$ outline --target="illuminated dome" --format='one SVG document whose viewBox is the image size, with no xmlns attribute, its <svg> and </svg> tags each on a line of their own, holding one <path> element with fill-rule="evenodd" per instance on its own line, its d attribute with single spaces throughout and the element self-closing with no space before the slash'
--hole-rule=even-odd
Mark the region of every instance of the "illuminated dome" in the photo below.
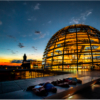
<svg viewBox="0 0 100 100">
<path fill-rule="evenodd" d="M 81 24 L 77 24 L 75 25 L 71 25 L 63 28 L 54 34 L 49 41 L 44 52 L 42 64 L 44 68 L 48 68 L 52 70 L 59 70 L 63 71 L 68 70 L 86 70 L 97 69 L 99 68 L 100 60 L 100 32 L 96 29 L 90 26 Z"/>
</svg>

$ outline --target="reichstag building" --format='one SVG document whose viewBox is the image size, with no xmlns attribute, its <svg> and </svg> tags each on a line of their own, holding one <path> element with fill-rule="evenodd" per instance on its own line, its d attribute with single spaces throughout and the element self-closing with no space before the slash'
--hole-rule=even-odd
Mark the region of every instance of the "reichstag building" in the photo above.
<svg viewBox="0 0 100 100">
<path fill-rule="evenodd" d="M 76 25 L 71 25 L 63 28 L 61 29 L 53 35 L 47 44 L 47 45 L 44 52 L 42 63 L 44 69 L 46 68 L 52 70 L 62 71 L 73 70 L 79 71 L 80 70 L 84 70 L 88 71 L 94 69 L 98 70 L 100 66 L 99 67 L 100 63 L 100 31 L 90 26 L 81 24 L 74 24 Z"/>
</svg>

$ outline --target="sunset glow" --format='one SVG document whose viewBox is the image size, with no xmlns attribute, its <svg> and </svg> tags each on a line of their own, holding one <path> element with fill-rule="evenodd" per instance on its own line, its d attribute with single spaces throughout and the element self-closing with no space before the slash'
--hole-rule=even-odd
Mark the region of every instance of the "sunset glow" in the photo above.
<svg viewBox="0 0 100 100">
<path fill-rule="evenodd" d="M 98 2 L 90 2 L 84 1 L 80 2 L 76 1 L 75 2 L 65 1 L 44 1 L 46 2 L 40 1 L 12 1 L 6 0 L 8 1 L 0 1 L 0 47 L 0 65 L 18 65 L 22 64 L 20 63 L 19 62 L 22 62 L 24 53 L 27 55 L 27 61 L 28 59 L 35 60 L 41 60 L 42 62 L 43 54 L 43 53 L 47 44 L 50 39 L 56 32 L 64 27 L 75 24 L 81 24 L 90 25 L 95 28 L 99 30 L 100 30 L 99 24 L 100 22 L 100 20 L 97 20 L 100 18 L 100 14 L 97 12 L 100 12 L 100 6 Z M 18 60 L 18 63 L 16 63 L 17 62 Z"/>
</svg>

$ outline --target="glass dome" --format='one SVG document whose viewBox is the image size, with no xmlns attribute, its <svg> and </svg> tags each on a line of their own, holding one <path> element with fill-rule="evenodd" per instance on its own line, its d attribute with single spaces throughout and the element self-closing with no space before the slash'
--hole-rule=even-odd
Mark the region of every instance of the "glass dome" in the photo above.
<svg viewBox="0 0 100 100">
<path fill-rule="evenodd" d="M 46 49 L 45 49 L 42 62 L 43 68 L 47 68 L 51 70 L 58 70 L 62 71 L 75 70 L 88 70 L 86 71 L 93 69 L 99 69 L 100 59 L 100 32 L 96 29 L 90 26 L 81 24 L 77 24 L 75 25 L 71 25 L 63 28 L 54 34 L 51 38 L 47 44 Z"/>
</svg>

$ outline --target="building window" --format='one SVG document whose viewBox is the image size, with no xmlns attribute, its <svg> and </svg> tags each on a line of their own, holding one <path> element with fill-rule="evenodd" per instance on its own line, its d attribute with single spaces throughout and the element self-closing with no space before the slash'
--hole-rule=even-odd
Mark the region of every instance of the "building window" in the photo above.
<svg viewBox="0 0 100 100">
<path fill-rule="evenodd" d="M 62 44 L 57 44 L 57 47 L 60 47 L 61 45 Z"/>
</svg>

